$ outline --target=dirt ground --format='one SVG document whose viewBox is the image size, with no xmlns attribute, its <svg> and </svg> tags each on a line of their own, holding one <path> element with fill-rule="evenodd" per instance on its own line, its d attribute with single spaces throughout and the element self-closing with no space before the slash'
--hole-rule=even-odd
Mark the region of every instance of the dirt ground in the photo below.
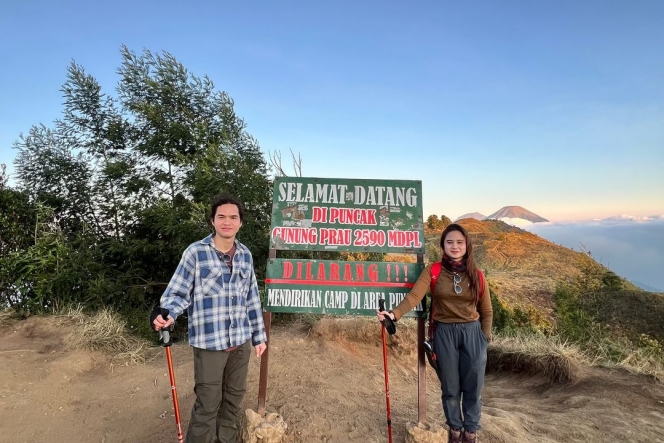
<svg viewBox="0 0 664 443">
<path fill-rule="evenodd" d="M 164 350 L 154 349 L 155 355 L 146 364 L 128 365 L 111 361 L 109 356 L 97 352 L 63 350 L 67 329 L 46 318 L 33 318 L 23 321 L 10 321 L 0 327 L 0 442 L 23 443 L 45 442 L 64 443 L 177 442 Z M 366 443 L 387 441 L 383 364 L 379 324 L 367 326 L 364 340 L 355 341 L 331 332 L 327 337 L 324 327 L 312 331 L 295 325 L 273 327 L 271 336 L 267 411 L 280 413 L 288 425 L 286 442 Z M 596 368 L 587 370 L 579 382 L 569 385 L 552 385 L 544 379 L 492 373 L 487 377 L 484 395 L 482 442 L 664 442 L 664 385 L 646 377 Z M 404 442 L 406 423 L 417 421 L 417 388 L 416 357 L 407 338 L 391 344 L 388 354 L 394 442 Z M 172 349 L 183 422 L 186 429 L 193 398 L 193 369 L 191 349 L 185 344 L 176 344 Z M 432 371 L 427 368 L 427 419 L 431 426 L 443 425 L 439 388 Z M 246 408 L 256 408 L 260 360 L 252 357 L 249 378 L 249 390 L 245 399 Z"/>
</svg>

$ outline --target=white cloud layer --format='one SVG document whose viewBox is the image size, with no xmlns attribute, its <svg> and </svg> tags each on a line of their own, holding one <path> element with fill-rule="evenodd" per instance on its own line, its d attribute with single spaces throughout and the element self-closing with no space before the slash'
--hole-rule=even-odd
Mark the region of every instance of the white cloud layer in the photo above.
<svg viewBox="0 0 664 443">
<path fill-rule="evenodd" d="M 528 220 L 523 219 L 519 218 L 512 218 L 505 217 L 503 218 L 497 219 L 507 224 L 518 227 L 524 229 L 525 229 L 529 226 L 533 225 L 534 223 Z"/>
<path fill-rule="evenodd" d="M 583 249 L 590 252 L 595 259 L 621 276 L 638 284 L 647 285 L 664 292 L 664 220 L 664 215 L 645 217 L 635 217 L 627 215 L 621 215 L 604 219 L 581 222 L 553 223 L 538 223 L 518 226 L 550 241 L 579 251 Z"/>
</svg>

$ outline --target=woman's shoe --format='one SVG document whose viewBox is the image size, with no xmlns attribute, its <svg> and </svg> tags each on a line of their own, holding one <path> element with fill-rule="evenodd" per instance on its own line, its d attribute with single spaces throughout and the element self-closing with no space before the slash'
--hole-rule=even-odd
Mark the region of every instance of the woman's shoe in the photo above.
<svg viewBox="0 0 664 443">
<path fill-rule="evenodd" d="M 448 432 L 448 443 L 463 443 L 462 436 L 462 430 L 456 430 L 451 428 Z"/>
<path fill-rule="evenodd" d="M 478 441 L 477 434 L 478 433 L 474 432 L 463 431 L 463 434 L 462 443 L 477 443 Z"/>
</svg>

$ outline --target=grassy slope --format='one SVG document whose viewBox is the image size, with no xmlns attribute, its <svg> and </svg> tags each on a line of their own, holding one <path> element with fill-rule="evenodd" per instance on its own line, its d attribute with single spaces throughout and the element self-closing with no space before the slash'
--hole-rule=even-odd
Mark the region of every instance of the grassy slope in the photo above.
<svg viewBox="0 0 664 443">
<path fill-rule="evenodd" d="M 521 308 L 526 311 L 536 311 L 551 322 L 554 308 L 553 294 L 556 286 L 559 282 L 572 282 L 579 274 L 579 266 L 582 261 L 591 259 L 586 255 L 554 244 L 533 234 L 499 221 L 479 221 L 472 218 L 459 221 L 467 230 L 472 238 L 475 256 L 479 267 L 485 272 L 491 284 L 492 293 L 508 306 Z M 440 232 L 426 233 L 426 241 L 428 245 L 438 245 Z"/>
<path fill-rule="evenodd" d="M 553 295 L 558 284 L 563 283 L 569 284 L 577 280 L 581 274 L 581 269 L 593 268 L 602 273 L 606 269 L 586 254 L 558 245 L 531 233 L 497 220 L 480 221 L 473 219 L 465 219 L 458 222 L 466 228 L 472 238 L 475 256 L 479 266 L 486 274 L 491 284 L 492 292 L 509 307 L 518 307 L 526 311 L 535 311 L 552 322 L 554 306 Z M 440 232 L 427 232 L 426 239 L 429 252 L 438 248 Z M 627 289 L 635 289 L 629 283 Z"/>
<path fill-rule="evenodd" d="M 592 302 L 592 307 L 595 312 L 595 316 L 599 322 L 621 331 L 634 338 L 646 334 L 664 344 L 664 295 L 650 292 L 629 290 L 624 290 L 594 295 Z"/>
</svg>

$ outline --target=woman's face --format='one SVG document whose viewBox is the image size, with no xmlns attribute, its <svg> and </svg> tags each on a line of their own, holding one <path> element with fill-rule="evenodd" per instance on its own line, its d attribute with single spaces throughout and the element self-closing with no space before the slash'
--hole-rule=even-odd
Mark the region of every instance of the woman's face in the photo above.
<svg viewBox="0 0 664 443">
<path fill-rule="evenodd" d="M 447 256 L 453 261 L 461 261 L 464 256 L 466 252 L 466 240 L 464 236 L 461 232 L 457 231 L 450 231 L 446 236 L 444 240 L 444 251 Z"/>
</svg>

